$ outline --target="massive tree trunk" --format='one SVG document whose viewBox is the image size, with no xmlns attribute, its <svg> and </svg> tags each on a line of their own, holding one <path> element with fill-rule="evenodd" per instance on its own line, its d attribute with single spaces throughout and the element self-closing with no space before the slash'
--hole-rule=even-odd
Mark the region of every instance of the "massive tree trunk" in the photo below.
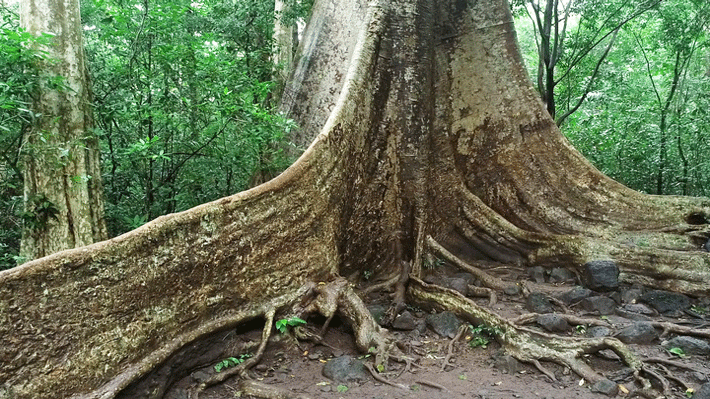
<svg viewBox="0 0 710 399">
<path fill-rule="evenodd" d="M 46 83 L 37 89 L 33 105 L 36 121 L 25 133 L 22 147 L 23 159 L 25 221 L 20 254 L 26 260 L 36 259 L 65 249 L 87 245 L 108 238 L 103 216 L 103 201 L 98 140 L 94 132 L 88 74 L 83 47 L 82 28 L 78 0 L 27 0 L 20 3 L 21 26 L 31 33 L 37 35 L 48 33 L 52 35 L 51 44 L 44 49 L 49 57 L 40 67 L 50 81 L 55 81 L 57 88 Z"/>
<path fill-rule="evenodd" d="M 694 294 L 706 294 L 710 255 L 699 251 L 699 244 L 706 239 L 710 202 L 703 199 L 646 196 L 630 190 L 600 174 L 564 140 L 530 84 L 517 49 L 511 15 L 506 0 L 448 1 L 316 1 L 291 84 L 287 88 L 283 105 L 300 124 L 299 140 L 313 143 L 292 167 L 275 179 L 254 189 L 177 214 L 165 216 L 118 238 L 46 257 L 0 274 L 0 334 L 9 341 L 0 347 L 0 380 L 5 381 L 6 396 L 18 398 L 56 398 L 160 397 L 170 380 L 218 359 L 225 353 L 205 351 L 215 334 L 252 319 L 264 320 L 264 338 L 269 336 L 275 314 L 287 314 L 292 308 L 332 315 L 336 310 L 354 326 L 356 344 L 363 350 L 376 347 L 378 363 L 397 356 L 385 331 L 376 326 L 341 275 L 354 281 L 366 271 L 378 285 L 396 288 L 395 303 L 405 300 L 448 308 L 471 320 L 481 320 L 503 332 L 498 339 L 515 357 L 532 362 L 538 358 L 561 362 L 589 380 L 600 379 L 578 356 L 602 348 L 612 348 L 637 372 L 642 366 L 616 339 L 540 338 L 449 290 L 427 285 L 418 279 L 424 260 L 433 252 L 461 265 L 500 263 L 578 267 L 590 259 L 614 259 L 622 268 L 622 280 Z M 494 289 L 505 285 L 478 273 Z"/>
</svg>

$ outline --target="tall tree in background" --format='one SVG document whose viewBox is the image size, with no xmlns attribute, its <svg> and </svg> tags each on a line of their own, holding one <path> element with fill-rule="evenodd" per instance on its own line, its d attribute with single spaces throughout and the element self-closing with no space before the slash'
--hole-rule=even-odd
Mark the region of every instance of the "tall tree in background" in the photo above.
<svg viewBox="0 0 710 399">
<path fill-rule="evenodd" d="M 603 64 L 615 42 L 619 29 L 630 21 L 659 4 L 660 0 L 626 1 L 592 0 L 519 0 L 514 3 L 517 7 L 518 12 L 526 14 L 532 22 L 534 28 L 538 59 L 536 72 L 533 76 L 538 90 L 547 110 L 559 126 L 573 113 L 578 109 L 593 89 Z M 562 94 L 557 88 L 564 80 L 580 84 L 582 89 L 567 86 Z M 593 67 L 590 71 L 584 68 L 586 76 L 570 79 L 570 76 L 579 75 L 580 66 L 591 63 Z"/>
<path fill-rule="evenodd" d="M 20 24 L 30 33 L 36 35 L 48 33 L 54 36 L 50 44 L 43 49 L 48 53 L 50 61 L 42 61 L 41 73 L 48 75 L 55 84 L 42 84 L 36 92 L 32 109 L 36 120 L 25 130 L 22 147 L 24 186 L 24 226 L 20 255 L 28 260 L 42 257 L 61 250 L 87 245 L 108 238 L 104 222 L 101 175 L 98 140 L 93 130 L 91 95 L 83 45 L 81 20 L 78 0 L 22 0 L 20 11 Z"/>
<path fill-rule="evenodd" d="M 336 0 L 316 2 L 284 104 L 300 125 L 302 140 L 311 139 L 311 146 L 289 170 L 263 185 L 180 213 L 164 216 L 113 240 L 58 254 L 0 273 L 0 336 L 12 337 L 0 351 L 0 375 L 5 396 L 17 398 L 160 398 L 172 382 L 244 348 L 230 330 L 244 322 L 263 321 L 262 339 L 252 358 L 229 370 L 200 377 L 200 389 L 254 366 L 263 354 L 278 317 L 295 314 L 339 315 L 352 326 L 356 344 L 381 370 L 389 360 L 405 361 L 393 337 L 375 322 L 354 288 L 394 290 L 390 319 L 410 303 L 421 308 L 451 309 L 469 322 L 484 323 L 497 331 L 496 338 L 510 355 L 527 362 L 552 361 L 564 365 L 592 384 L 605 379 L 585 360 L 590 353 L 609 348 L 634 372 L 641 396 L 658 397 L 644 372 L 644 363 L 616 338 L 554 336 L 520 326 L 456 292 L 422 282 L 427 264 L 435 255 L 473 274 L 492 292 L 511 285 L 484 268 L 537 266 L 573 268 L 581 272 L 586 261 L 612 258 L 620 268 L 620 281 L 698 295 L 708 294 L 710 254 L 700 250 L 709 237 L 710 199 L 649 196 L 631 190 L 601 174 L 568 144 L 538 98 L 520 57 L 509 6 L 506 0 Z"/>
</svg>

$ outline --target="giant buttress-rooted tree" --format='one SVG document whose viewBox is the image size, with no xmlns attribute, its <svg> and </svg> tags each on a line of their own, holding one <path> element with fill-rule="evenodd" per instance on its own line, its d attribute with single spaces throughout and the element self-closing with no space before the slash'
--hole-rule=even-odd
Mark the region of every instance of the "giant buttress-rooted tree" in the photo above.
<svg viewBox="0 0 710 399">
<path fill-rule="evenodd" d="M 591 381 L 602 379 L 580 357 L 586 353 L 610 347 L 635 371 L 642 389 L 650 388 L 640 361 L 614 338 L 590 339 L 546 336 L 518 326 L 452 291 L 423 283 L 419 278 L 423 262 L 434 253 L 477 274 L 492 291 L 507 284 L 485 273 L 484 264 L 544 265 L 577 268 L 591 259 L 613 259 L 621 267 L 621 280 L 693 294 L 706 294 L 710 254 L 699 251 L 707 236 L 708 199 L 649 196 L 634 192 L 600 174 L 564 140 L 532 88 L 518 52 L 511 15 L 506 0 L 367 0 L 317 0 L 298 55 L 298 62 L 283 97 L 284 108 L 300 123 L 300 143 L 312 142 L 300 159 L 280 176 L 256 188 L 176 214 L 164 216 L 132 232 L 101 243 L 52 255 L 0 274 L 0 377 L 6 398 L 74 398 L 161 397 L 169 383 L 197 368 L 223 358 L 224 332 L 250 320 L 264 320 L 264 335 L 254 357 L 235 369 L 243 370 L 258 362 L 278 314 L 317 312 L 329 317 L 337 313 L 352 325 L 360 349 L 376 348 L 375 361 L 406 360 L 393 344 L 388 333 L 375 324 L 351 286 L 367 270 L 374 289 L 394 289 L 393 313 L 405 302 L 450 309 L 467 319 L 485 322 L 500 332 L 496 339 L 514 356 L 525 361 L 548 360 L 564 364 Z"/>
</svg>

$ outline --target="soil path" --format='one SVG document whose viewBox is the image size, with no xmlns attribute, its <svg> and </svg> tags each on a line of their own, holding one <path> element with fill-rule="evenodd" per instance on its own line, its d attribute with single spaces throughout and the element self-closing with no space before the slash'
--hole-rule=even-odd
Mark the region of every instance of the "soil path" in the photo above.
<svg viewBox="0 0 710 399">
<path fill-rule="evenodd" d="M 609 397 L 591 390 L 591 385 L 569 370 L 555 364 L 544 363 L 544 367 L 556 376 L 555 382 L 531 365 L 520 363 L 501 352 L 499 345 L 492 339 L 485 347 L 471 345 L 477 338 L 469 330 L 456 342 L 423 328 L 426 313 L 418 309 L 408 309 L 421 327 L 411 331 L 393 331 L 399 342 L 417 359 L 411 371 L 404 372 L 404 365 L 390 364 L 392 368 L 381 375 L 399 386 L 386 385 L 369 376 L 361 381 L 335 382 L 323 376 L 323 366 L 328 360 L 342 356 L 351 356 L 367 362 L 369 358 L 356 351 L 348 326 L 334 320 L 325 336 L 322 344 L 292 341 L 276 334 L 260 363 L 249 372 L 254 380 L 292 392 L 293 397 L 343 399 L 411 398 L 434 399 L 461 398 L 491 399 L 495 398 L 552 399 L 580 398 L 585 399 Z M 688 398 L 709 380 L 710 366 L 708 355 L 673 354 L 661 344 L 676 335 L 671 334 L 653 340 L 645 345 L 630 345 L 641 359 L 659 359 L 668 363 L 650 363 L 650 367 L 662 375 L 670 376 L 671 392 L 669 398 Z M 618 292 L 600 294 L 615 299 L 617 306 L 613 314 L 602 316 L 598 312 L 586 310 L 578 303 L 562 308 L 555 304 L 555 311 L 591 319 L 603 320 L 612 335 L 634 322 L 634 315 L 625 311 L 634 299 L 626 303 L 620 298 L 631 298 L 626 292 L 640 287 L 622 287 Z M 610 352 L 588 356 L 588 362 L 601 374 L 620 385 L 618 396 L 625 397 L 634 387 L 633 379 L 623 364 Z M 576 287 L 576 278 L 564 283 L 548 283 L 549 272 L 536 282 L 523 270 L 511 269 L 501 272 L 507 280 L 524 281 L 532 292 L 539 292 L 553 298 Z M 657 314 L 637 318 L 676 323 L 703 328 L 710 323 L 708 300 L 693 298 L 691 309 L 670 317 Z M 497 303 L 490 308 L 510 319 L 531 312 L 523 294 L 509 295 L 500 294 Z M 173 386 L 166 397 L 170 399 L 193 399 L 189 392 L 204 374 L 214 373 L 213 365 L 184 378 Z M 235 378 L 201 392 L 198 399 L 219 399 L 240 397 Z M 442 266 L 428 277 L 432 282 L 443 283 L 461 274 Z M 591 325 L 570 326 L 562 335 L 585 335 Z M 244 338 L 258 342 L 261 332 L 259 325 L 244 334 Z M 308 320 L 307 328 L 318 329 L 320 320 Z M 475 299 L 480 305 L 486 305 L 488 299 Z M 443 367 L 445 359 L 450 353 L 449 365 Z M 533 322 L 529 327 L 543 329 Z M 671 363 L 685 365 L 680 368 Z"/>
</svg>

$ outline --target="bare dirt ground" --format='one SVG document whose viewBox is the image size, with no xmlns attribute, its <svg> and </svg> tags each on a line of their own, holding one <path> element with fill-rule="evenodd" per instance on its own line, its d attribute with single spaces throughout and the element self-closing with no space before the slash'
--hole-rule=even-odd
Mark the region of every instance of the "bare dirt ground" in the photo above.
<svg viewBox="0 0 710 399">
<path fill-rule="evenodd" d="M 404 371 L 405 365 L 390 363 L 390 368 L 380 375 L 394 384 L 388 385 L 369 376 L 361 381 L 336 382 L 323 376 L 323 366 L 328 360 L 347 355 L 368 363 L 371 359 L 356 350 L 348 326 L 334 320 L 320 345 L 304 341 L 298 342 L 275 333 L 260 363 L 248 372 L 253 380 L 288 391 L 293 398 L 344 398 L 420 398 L 424 399 L 469 398 L 489 399 L 498 398 L 560 399 L 567 398 L 601 398 L 609 396 L 592 391 L 590 384 L 569 370 L 555 364 L 542 363 L 556 377 L 554 381 L 530 364 L 519 363 L 505 354 L 493 339 L 484 347 L 471 345 L 476 339 L 469 329 L 455 342 L 423 327 L 410 331 L 392 331 L 399 342 L 416 361 L 410 371 Z M 673 354 L 660 343 L 678 334 L 662 335 L 663 330 L 656 329 L 660 336 L 648 344 L 631 346 L 640 359 L 649 359 L 649 371 L 665 376 L 664 380 L 649 378 L 658 388 L 664 383 L 670 384 L 668 398 L 689 398 L 707 381 L 710 368 L 707 355 Z M 619 384 L 618 397 L 633 396 L 634 382 L 625 365 L 612 354 L 588 355 L 588 363 L 605 377 Z M 617 314 L 603 316 L 596 312 L 582 309 L 575 303 L 564 309 L 556 304 L 556 312 L 564 312 L 589 319 L 601 320 L 613 335 L 633 322 L 623 310 L 624 302 L 618 299 L 627 287 L 622 287 L 621 292 L 604 294 L 618 300 Z M 541 292 L 553 298 L 575 287 L 576 280 L 565 283 L 533 282 L 525 269 L 500 271 L 508 280 L 525 281 L 532 292 Z M 669 317 L 656 314 L 649 317 L 653 321 L 669 321 L 702 330 L 708 323 L 705 315 L 697 312 L 707 308 L 707 300 L 692 298 L 693 310 Z M 530 312 L 523 294 L 507 295 L 500 293 L 496 304 L 489 308 L 511 319 Z M 189 388 L 199 382 L 200 373 L 214 374 L 214 367 L 210 366 L 184 378 L 174 385 L 167 395 L 167 399 L 193 399 Z M 238 380 L 233 378 L 199 393 L 199 399 L 216 399 L 246 397 L 236 388 Z M 243 338 L 258 343 L 262 327 L 256 326 L 243 334 Z M 572 326 L 563 335 L 586 335 L 590 326 L 586 325 Z M 442 280 L 455 271 L 440 267 L 429 279 Z M 428 312 L 410 307 L 409 312 L 422 322 Z M 323 319 L 309 319 L 305 328 L 318 330 Z M 488 307 L 488 298 L 475 298 L 476 303 Z M 527 327 L 542 328 L 534 323 Z M 447 354 L 451 358 L 444 367 Z"/>
</svg>

